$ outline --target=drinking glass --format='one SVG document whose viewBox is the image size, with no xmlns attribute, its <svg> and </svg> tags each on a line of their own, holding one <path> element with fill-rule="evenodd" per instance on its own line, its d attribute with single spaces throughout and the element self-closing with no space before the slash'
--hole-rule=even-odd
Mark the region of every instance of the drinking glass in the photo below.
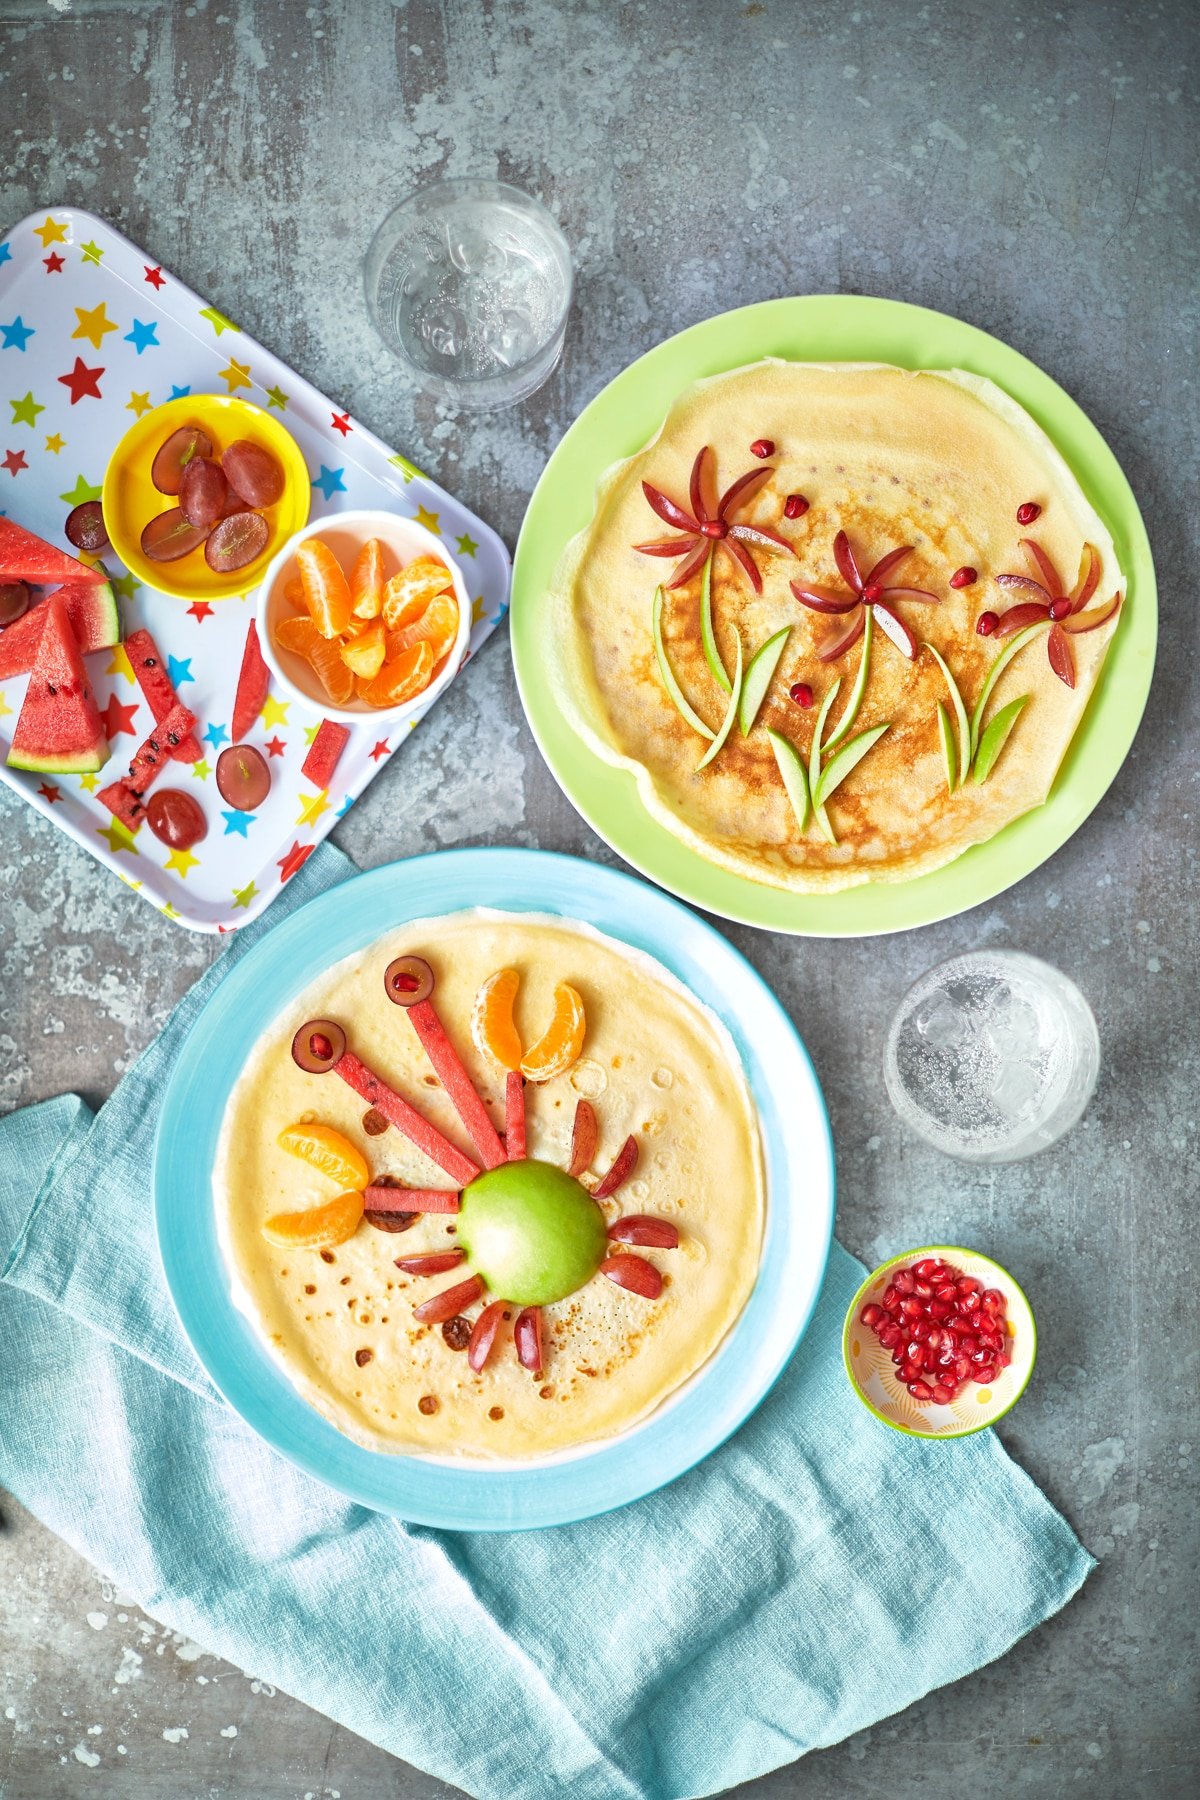
<svg viewBox="0 0 1200 1800">
<path fill-rule="evenodd" d="M 378 227 L 363 267 L 368 312 L 383 339 L 425 389 L 453 406 L 478 409 L 500 408 L 527 397 L 545 381 L 561 354 L 573 288 L 570 248 L 552 215 L 538 201 L 507 182 L 475 177 L 440 180 L 405 197 Z"/>
<path fill-rule="evenodd" d="M 1052 1145 L 1080 1119 L 1093 1093 L 1100 1066 L 1099 1038 L 1092 1011 L 1074 983 L 1047 963 L 1022 952 L 994 948 L 962 954 L 928 971 L 910 988 L 893 1019 L 886 1047 L 885 1078 L 890 1099 L 901 1119 L 936 1148 L 956 1158 L 993 1163 L 1020 1160 Z"/>
</svg>

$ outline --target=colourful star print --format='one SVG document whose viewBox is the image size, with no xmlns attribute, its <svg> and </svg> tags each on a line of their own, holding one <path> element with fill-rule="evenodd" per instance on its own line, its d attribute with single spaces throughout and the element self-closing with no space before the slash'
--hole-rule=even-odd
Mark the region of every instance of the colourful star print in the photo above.
<svg viewBox="0 0 1200 1800">
<path fill-rule="evenodd" d="M 314 479 L 312 485 L 320 490 L 326 500 L 331 499 L 334 493 L 346 491 L 344 479 L 344 467 L 330 469 L 322 461 L 319 476 Z"/>
<path fill-rule="evenodd" d="M 463 534 L 456 539 L 458 553 L 474 557 L 478 549 L 478 543 L 467 534 Z"/>
<path fill-rule="evenodd" d="M 127 600 L 132 600 L 136 589 L 141 585 L 130 572 L 122 576 L 109 576 L 109 583 L 115 594 Z"/>
<path fill-rule="evenodd" d="M 66 444 L 66 440 L 56 433 L 47 436 L 45 440 L 45 450 L 55 455 L 59 454 Z"/>
<path fill-rule="evenodd" d="M 191 658 L 181 659 L 169 655 L 168 659 L 170 680 L 177 692 L 182 683 L 194 682 L 194 678 L 191 672 Z"/>
<path fill-rule="evenodd" d="M 322 790 L 318 795 L 299 794 L 301 809 L 296 824 L 304 826 L 312 826 L 329 807 L 326 790 Z"/>
<path fill-rule="evenodd" d="M 249 826 L 256 821 L 256 814 L 236 811 L 222 811 L 222 816 L 225 822 L 225 835 L 237 835 L 246 838 Z"/>
<path fill-rule="evenodd" d="M 118 331 L 117 325 L 108 318 L 104 301 L 91 309 L 75 308 L 78 324 L 70 336 L 88 341 L 94 349 L 101 350 L 105 333 Z"/>
<path fill-rule="evenodd" d="M 107 827 L 97 828 L 97 835 L 106 839 L 113 853 L 125 852 L 136 857 L 139 853 L 132 835 L 122 821 L 114 816 Z"/>
<path fill-rule="evenodd" d="M 423 505 L 419 505 L 416 516 L 416 522 L 436 535 L 440 535 L 439 514 L 427 510 Z"/>
<path fill-rule="evenodd" d="M 39 227 L 33 227 L 33 234 L 39 237 L 44 248 L 55 242 L 68 242 L 66 225 L 56 221 L 48 214 L 43 224 Z"/>
<path fill-rule="evenodd" d="M 167 858 L 164 867 L 177 873 L 185 879 L 191 869 L 199 865 L 200 859 L 193 855 L 190 849 L 175 849 Z"/>
<path fill-rule="evenodd" d="M 136 735 L 133 720 L 140 704 L 136 701 L 128 705 L 123 705 L 114 693 L 108 700 L 106 708 L 100 712 L 100 716 L 105 725 L 106 735 L 110 740 L 120 734 Z"/>
<path fill-rule="evenodd" d="M 277 861 L 281 872 L 281 882 L 285 882 L 297 872 L 311 854 L 314 848 L 312 844 L 302 846 L 296 841 L 285 856 Z"/>
<path fill-rule="evenodd" d="M 144 280 L 158 291 L 165 285 L 165 279 L 159 266 L 144 265 Z"/>
<path fill-rule="evenodd" d="M 7 705 L 3 693 L 0 693 L 0 718 L 10 716 L 12 712 L 12 708 Z"/>
<path fill-rule="evenodd" d="M 378 761 L 390 753 L 390 747 L 386 741 L 380 740 L 375 744 L 370 753 L 371 760 Z"/>
<path fill-rule="evenodd" d="M 342 804 L 336 811 L 335 818 L 339 820 L 348 812 L 354 803 L 354 796 L 348 793 Z"/>
<path fill-rule="evenodd" d="M 60 494 L 59 498 L 72 507 L 91 501 L 100 500 L 101 492 L 100 486 L 88 483 L 83 475 L 79 473 L 73 490 Z"/>
<path fill-rule="evenodd" d="M 486 604 L 483 596 L 477 596 L 472 604 L 472 625 L 480 622 L 486 617 Z"/>
<path fill-rule="evenodd" d="M 112 658 L 106 669 L 107 674 L 124 677 L 131 685 L 135 685 L 135 676 L 123 644 L 114 647 Z"/>
<path fill-rule="evenodd" d="M 81 255 L 83 262 L 94 264 L 98 266 L 104 253 L 102 248 L 90 240 L 81 245 Z"/>
<path fill-rule="evenodd" d="M 29 391 L 23 399 L 9 401 L 13 416 L 12 423 L 24 423 L 35 428 L 37 415 L 47 409 L 35 401 L 32 391 Z"/>
<path fill-rule="evenodd" d="M 269 407 L 274 407 L 281 411 L 286 410 L 289 397 L 276 385 L 265 390 L 268 399 Z"/>
<path fill-rule="evenodd" d="M 62 272 L 66 262 L 62 255 L 53 252 L 42 260 L 48 274 Z"/>
<path fill-rule="evenodd" d="M 28 468 L 27 460 L 23 451 L 8 450 L 0 464 L 6 470 L 15 478 L 18 472 Z"/>
<path fill-rule="evenodd" d="M 21 315 L 17 315 L 9 325 L 0 325 L 0 334 L 3 340 L 0 347 L 4 349 L 14 348 L 24 352 L 29 338 L 35 334 L 34 329 L 24 325 Z"/>
<path fill-rule="evenodd" d="M 173 385 L 169 397 L 171 399 L 176 399 L 190 396 L 191 390 L 190 385 Z"/>
<path fill-rule="evenodd" d="M 246 887 L 240 890 L 232 890 L 234 905 L 241 908 L 248 908 L 252 900 L 256 897 L 258 892 L 255 882 L 252 880 Z"/>
<path fill-rule="evenodd" d="M 388 458 L 389 465 L 400 468 L 406 486 L 415 477 L 420 476 L 422 472 L 403 455 L 396 454 Z"/>
<path fill-rule="evenodd" d="M 7 243 L 0 243 L 0 266 L 11 260 L 11 246 Z"/>
<path fill-rule="evenodd" d="M 228 734 L 226 729 L 223 725 L 212 723 L 204 733 L 204 739 L 216 750 L 221 744 L 228 741 Z"/>
<path fill-rule="evenodd" d="M 280 702 L 273 695 L 269 693 L 261 712 L 261 718 L 264 729 L 272 729 L 277 725 L 287 725 L 290 702 Z"/>
<path fill-rule="evenodd" d="M 103 366 L 89 369 L 77 355 L 73 370 L 56 378 L 70 390 L 72 407 L 83 397 L 94 397 L 98 399 L 102 397 L 98 382 L 105 371 Z"/>
<path fill-rule="evenodd" d="M 188 614 L 195 617 L 200 622 L 212 615 L 213 609 L 208 602 L 198 601 L 187 607 Z"/>
<path fill-rule="evenodd" d="M 157 335 L 157 322 L 145 322 L 135 319 L 131 331 L 126 335 L 124 340 L 133 344 L 139 356 L 149 347 L 160 347 Z"/>
<path fill-rule="evenodd" d="M 344 437 L 348 435 L 352 429 L 348 413 L 340 414 L 335 411 L 332 414 L 332 428 L 336 430 Z"/>
<path fill-rule="evenodd" d="M 60 789 L 54 784 L 47 782 L 40 785 L 37 791 L 50 805 L 61 799 Z"/>
<path fill-rule="evenodd" d="M 320 731 L 321 727 L 320 723 L 303 728 L 306 746 L 311 746 L 314 742 Z"/>
<path fill-rule="evenodd" d="M 233 394 L 238 388 L 251 388 L 250 370 L 249 365 L 243 365 L 231 358 L 228 367 L 220 372 L 220 377 L 226 381 L 229 394 Z"/>
<path fill-rule="evenodd" d="M 240 329 L 229 319 L 212 306 L 200 310 L 199 317 L 211 324 L 215 334 L 218 338 L 226 329 L 237 333 Z"/>
<path fill-rule="evenodd" d="M 211 768 L 206 759 L 202 759 L 192 764 L 192 775 L 194 779 L 207 780 L 211 772 Z"/>
<path fill-rule="evenodd" d="M 132 410 L 136 417 L 140 417 L 147 411 L 151 409 L 149 391 L 131 391 L 125 410 Z"/>
<path fill-rule="evenodd" d="M 274 736 L 265 743 L 269 758 L 282 757 L 286 747 L 285 742 L 277 736 Z"/>
<path fill-rule="evenodd" d="M 98 785 L 98 778 L 96 774 L 91 772 L 85 772 L 78 777 L 81 790 L 91 793 L 95 791 Z"/>
<path fill-rule="evenodd" d="M 168 901 L 163 903 L 159 909 L 163 915 L 174 920 L 178 920 L 181 916 L 175 907 Z M 171 866 L 169 858 L 167 866 Z"/>
</svg>

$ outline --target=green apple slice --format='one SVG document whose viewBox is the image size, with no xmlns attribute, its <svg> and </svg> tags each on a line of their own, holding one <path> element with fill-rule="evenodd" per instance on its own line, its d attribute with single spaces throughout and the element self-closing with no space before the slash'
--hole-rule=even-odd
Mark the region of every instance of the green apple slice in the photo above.
<svg viewBox="0 0 1200 1800">
<path fill-rule="evenodd" d="M 1015 655 L 1036 638 L 1049 630 L 1051 622 L 1047 619 L 1038 621 L 1017 632 L 992 665 L 971 716 L 970 727 L 970 743 L 972 758 L 976 754 L 980 739 L 980 731 L 984 710 L 998 680 Z"/>
<path fill-rule="evenodd" d="M 742 735 L 746 737 L 753 726 L 779 662 L 791 628 L 784 627 L 765 642 L 755 654 L 747 667 L 738 712 L 739 727 Z"/>
<path fill-rule="evenodd" d="M 846 778 L 880 738 L 890 729 L 890 721 L 857 734 L 839 749 L 829 762 L 820 778 L 814 797 L 818 806 L 822 807 Z"/>
<path fill-rule="evenodd" d="M 980 784 L 986 780 L 1000 754 L 1020 714 L 1031 696 L 1025 695 L 1012 700 L 998 711 L 982 735 L 975 760 L 974 776 L 976 783 Z"/>
<path fill-rule="evenodd" d="M 924 647 L 928 649 L 937 662 L 946 681 L 955 715 L 958 737 L 958 765 L 957 776 L 950 779 L 949 786 L 951 791 L 966 780 L 970 767 L 972 752 L 971 728 L 965 706 L 958 685 L 942 655 L 933 644 L 926 641 Z"/>
<path fill-rule="evenodd" d="M 662 613 L 664 601 L 664 591 L 661 584 L 655 591 L 652 609 L 652 629 L 659 668 L 670 698 L 685 721 L 702 736 L 712 740 L 715 735 L 690 705 L 680 686 L 669 661 L 662 633 Z"/>
<path fill-rule="evenodd" d="M 703 568 L 701 589 L 700 616 L 702 640 L 705 657 L 713 677 L 727 693 L 731 691 L 731 682 L 725 669 L 715 636 L 712 613 L 711 579 L 714 557 L 711 550 Z"/>
<path fill-rule="evenodd" d="M 953 794 L 958 778 L 958 755 L 948 714 L 943 703 L 939 700 L 937 704 L 937 714 L 939 735 L 946 771 L 948 792 Z"/>
<path fill-rule="evenodd" d="M 836 844 L 837 840 L 835 831 L 822 804 L 818 801 L 818 789 L 820 785 L 822 736 L 827 717 L 840 689 L 842 677 L 838 676 L 824 697 L 818 713 L 810 750 L 808 773 L 808 783 L 816 819 L 823 834 L 831 844 Z"/>
<path fill-rule="evenodd" d="M 706 767 L 716 756 L 725 744 L 738 712 L 743 689 L 743 665 L 740 635 L 735 632 L 736 650 L 736 663 L 730 699 L 725 716 L 717 734 L 709 748 L 697 766 L 696 773 Z"/>
<path fill-rule="evenodd" d="M 860 660 L 854 686 L 843 714 L 825 746 L 826 751 L 833 749 L 846 737 L 858 714 L 865 694 L 869 675 L 869 666 L 874 630 L 874 607 L 867 607 Z"/>
<path fill-rule="evenodd" d="M 810 806 L 808 784 L 803 759 L 790 741 L 774 729 L 767 728 L 767 735 L 772 747 L 777 765 L 800 831 L 803 832 L 807 824 Z"/>
</svg>

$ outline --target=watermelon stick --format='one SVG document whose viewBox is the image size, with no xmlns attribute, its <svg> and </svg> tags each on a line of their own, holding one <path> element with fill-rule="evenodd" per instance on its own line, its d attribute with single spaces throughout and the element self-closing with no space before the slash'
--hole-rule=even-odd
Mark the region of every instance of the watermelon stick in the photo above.
<svg viewBox="0 0 1200 1800">
<path fill-rule="evenodd" d="M 435 975 L 429 963 L 418 955 L 404 955 L 394 959 L 384 972 L 384 989 L 390 1001 L 406 1009 L 426 1054 L 464 1125 L 484 1166 L 492 1170 L 507 1160 L 503 1144 L 479 1096 L 432 1003 Z"/>
<path fill-rule="evenodd" d="M 506 1077 L 505 1141 L 507 1160 L 512 1161 L 523 1160 L 526 1156 L 526 1114 L 524 1092 L 524 1078 L 519 1070 L 510 1070 Z"/>
<path fill-rule="evenodd" d="M 106 786 L 96 797 L 132 832 L 136 832 L 143 820 L 145 811 L 141 798 L 161 771 L 164 764 L 174 753 L 175 748 L 187 735 L 196 721 L 193 713 L 182 703 L 178 703 L 139 747 L 130 764 L 127 775 Z"/>
<path fill-rule="evenodd" d="M 480 1173 L 479 1169 L 412 1106 L 378 1077 L 349 1050 L 345 1050 L 334 1066 L 335 1071 L 358 1094 L 461 1186 L 466 1186 Z"/>
<path fill-rule="evenodd" d="M 347 728 L 328 719 L 323 719 L 302 766 L 301 773 L 304 779 L 323 792 L 328 789 L 334 771 L 350 734 Z"/>
<path fill-rule="evenodd" d="M 161 723 L 179 702 L 166 666 L 151 634 L 143 628 L 128 635 L 124 646 L 130 664 L 157 723 Z M 203 752 L 195 736 L 189 732 L 171 754 L 180 762 L 195 763 L 201 759 Z"/>
<path fill-rule="evenodd" d="M 363 1190 L 366 1211 L 386 1212 L 453 1214 L 460 1210 L 459 1192 L 455 1190 L 427 1189 L 409 1189 L 372 1185 Z"/>
<path fill-rule="evenodd" d="M 269 684 L 269 671 L 261 653 L 255 619 L 250 619 L 234 702 L 232 718 L 232 734 L 235 745 L 246 738 L 257 720 L 267 696 Z"/>
</svg>

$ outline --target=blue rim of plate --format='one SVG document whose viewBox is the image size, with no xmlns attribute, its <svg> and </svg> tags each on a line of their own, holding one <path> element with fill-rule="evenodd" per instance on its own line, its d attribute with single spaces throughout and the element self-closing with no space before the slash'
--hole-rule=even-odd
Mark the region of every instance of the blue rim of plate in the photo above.
<svg viewBox="0 0 1200 1800">
<path fill-rule="evenodd" d="M 445 1529 L 510 1530 L 564 1524 L 629 1504 L 677 1478 L 717 1448 L 763 1400 L 800 1344 L 820 1294 L 832 1237 L 835 1191 L 834 1153 L 828 1114 L 813 1065 L 798 1033 L 763 979 L 715 929 L 685 906 L 629 875 L 569 857 L 532 850 L 498 848 L 439 852 L 357 875 L 310 901 L 246 952 L 211 996 L 188 1034 L 163 1098 L 154 1159 L 155 1224 L 166 1281 L 184 1331 L 202 1367 L 228 1403 L 261 1438 L 307 1473 L 367 1507 L 416 1523 Z M 365 1449 L 344 1436 L 298 1394 L 233 1301 L 218 1241 L 211 1183 L 220 1125 L 230 1092 L 255 1041 L 301 990 L 331 965 L 408 921 L 475 906 L 576 918 L 655 958 L 710 1006 L 731 1032 L 760 1112 L 768 1198 L 762 1265 L 747 1306 L 716 1354 L 687 1387 L 636 1430 L 579 1456 L 522 1467 L 461 1466 Z M 803 1170 L 803 1186 L 789 1187 L 788 1170 Z"/>
</svg>

